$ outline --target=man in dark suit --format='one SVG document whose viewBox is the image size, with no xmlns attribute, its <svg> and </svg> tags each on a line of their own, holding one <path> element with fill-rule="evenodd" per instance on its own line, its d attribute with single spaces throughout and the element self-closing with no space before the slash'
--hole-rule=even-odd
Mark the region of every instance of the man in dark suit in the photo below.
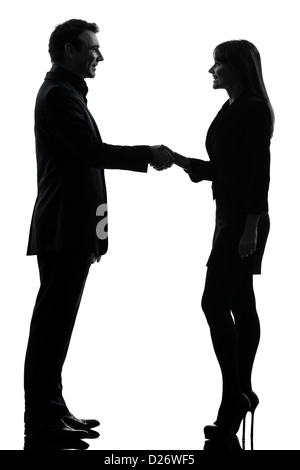
<svg viewBox="0 0 300 470">
<path fill-rule="evenodd" d="M 32 317 L 25 362 L 24 378 L 25 396 L 25 435 L 45 435 L 77 438 L 92 437 L 99 434 L 90 429 L 99 425 L 98 419 L 86 420 L 75 418 L 68 409 L 62 394 L 62 382 L 61 375 L 85 283 L 91 264 L 106 253 L 108 244 L 107 235 L 107 214 L 104 169 L 119 169 L 146 172 L 150 163 L 157 171 L 172 166 L 173 160 L 171 152 L 158 146 L 117 146 L 103 143 L 97 125 L 88 109 L 86 96 L 88 89 L 84 79 L 94 77 L 99 63 L 103 58 L 99 49 L 97 25 L 80 20 L 70 20 L 56 27 L 49 40 L 49 52 L 53 65 L 38 93 L 35 110 L 35 128 L 38 192 L 31 223 L 27 255 L 37 255 L 41 283 Z"/>
</svg>

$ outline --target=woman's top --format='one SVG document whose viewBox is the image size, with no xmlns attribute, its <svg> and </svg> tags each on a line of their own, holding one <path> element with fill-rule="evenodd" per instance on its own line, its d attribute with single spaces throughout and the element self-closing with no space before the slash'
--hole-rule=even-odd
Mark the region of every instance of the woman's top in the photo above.
<svg viewBox="0 0 300 470">
<path fill-rule="evenodd" d="M 198 182 L 204 179 L 212 181 L 213 196 L 216 202 L 235 211 L 246 213 L 257 213 L 268 212 L 268 194 L 270 178 L 270 150 L 271 128 L 272 119 L 270 110 L 266 101 L 254 95 L 248 93 L 244 93 L 230 105 L 229 99 L 223 106 L 209 127 L 206 139 L 206 147 L 210 161 L 190 159 L 191 167 L 188 173 L 192 181 Z"/>
</svg>

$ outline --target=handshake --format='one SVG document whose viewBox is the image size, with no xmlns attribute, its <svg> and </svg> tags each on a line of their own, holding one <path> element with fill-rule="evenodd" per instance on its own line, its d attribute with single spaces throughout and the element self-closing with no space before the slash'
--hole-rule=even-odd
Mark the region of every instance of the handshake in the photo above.
<svg viewBox="0 0 300 470">
<path fill-rule="evenodd" d="M 150 147 L 152 152 L 152 159 L 150 165 L 155 169 L 159 171 L 169 168 L 174 164 L 179 167 L 183 169 L 189 176 L 191 180 L 196 183 L 204 180 L 213 181 L 213 173 L 211 163 L 210 161 L 205 161 L 200 159 L 190 158 L 184 156 L 174 151 L 163 145 L 159 145 Z"/>
<path fill-rule="evenodd" d="M 167 147 L 163 145 L 155 145 L 157 146 L 152 146 L 150 147 L 152 152 L 152 159 L 150 163 L 150 164 L 155 170 L 160 171 L 169 168 L 173 165 L 174 161 L 174 154 L 172 150 Z"/>
</svg>

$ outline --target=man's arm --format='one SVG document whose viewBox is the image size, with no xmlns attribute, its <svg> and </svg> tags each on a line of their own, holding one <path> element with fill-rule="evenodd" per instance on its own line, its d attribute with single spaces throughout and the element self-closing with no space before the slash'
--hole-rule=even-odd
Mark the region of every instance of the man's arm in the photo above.
<svg viewBox="0 0 300 470">
<path fill-rule="evenodd" d="M 64 89 L 56 87 L 47 95 L 46 110 L 46 115 L 47 125 L 52 135 L 59 144 L 62 150 L 61 154 L 61 158 L 70 157 L 80 164 L 91 167 L 107 169 L 116 169 L 146 172 L 148 168 L 148 164 L 159 160 L 166 166 L 170 159 L 169 153 L 147 145 L 127 146 L 113 145 L 104 143 L 98 138 L 93 129 L 86 119 L 81 106 L 73 95 L 69 93 Z M 40 124 L 36 122 L 37 127 Z"/>
</svg>

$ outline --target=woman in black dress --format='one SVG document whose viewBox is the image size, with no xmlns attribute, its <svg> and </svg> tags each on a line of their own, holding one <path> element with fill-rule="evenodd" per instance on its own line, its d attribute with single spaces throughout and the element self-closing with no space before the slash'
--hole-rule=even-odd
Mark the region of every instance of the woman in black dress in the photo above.
<svg viewBox="0 0 300 470">
<path fill-rule="evenodd" d="M 202 302 L 202 307 L 207 319 L 215 353 L 221 369 L 223 386 L 221 403 L 215 423 L 204 428 L 205 437 L 218 446 L 233 449 L 237 432 L 248 411 L 252 412 L 251 441 L 253 449 L 253 416 L 259 401 L 252 389 L 251 377 L 253 365 L 260 337 L 260 328 L 253 287 L 253 274 L 261 274 L 261 264 L 270 226 L 268 211 L 268 194 L 270 175 L 270 145 L 274 124 L 274 115 L 263 80 L 260 55 L 255 46 L 247 40 L 235 40 L 220 44 L 214 51 L 214 64 L 209 71 L 213 75 L 213 89 L 225 89 L 230 96 L 213 121 L 207 133 L 206 146 L 210 161 L 187 158 L 174 152 L 174 163 L 185 169 L 193 182 L 212 180 L 213 196 L 216 202 L 216 223 L 212 250 L 207 263 L 207 273 Z"/>
</svg>

